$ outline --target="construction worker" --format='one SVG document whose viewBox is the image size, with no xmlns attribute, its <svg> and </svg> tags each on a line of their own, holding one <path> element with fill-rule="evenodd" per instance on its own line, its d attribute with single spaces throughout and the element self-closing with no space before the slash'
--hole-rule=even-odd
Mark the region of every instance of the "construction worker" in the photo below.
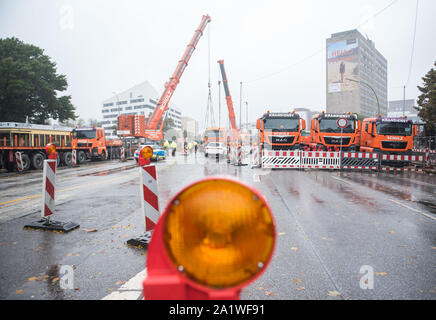
<svg viewBox="0 0 436 320">
<path fill-rule="evenodd" d="M 171 145 L 172 151 L 172 155 L 174 158 L 176 151 L 177 145 L 175 141 L 172 141 Z"/>
<path fill-rule="evenodd" d="M 193 148 L 192 142 L 189 142 L 188 145 L 189 153 L 192 153 L 192 146 Z"/>
<path fill-rule="evenodd" d="M 169 142 L 167 141 L 169 140 L 165 140 L 164 145 L 163 145 L 165 149 L 168 149 L 170 146 Z"/>
</svg>

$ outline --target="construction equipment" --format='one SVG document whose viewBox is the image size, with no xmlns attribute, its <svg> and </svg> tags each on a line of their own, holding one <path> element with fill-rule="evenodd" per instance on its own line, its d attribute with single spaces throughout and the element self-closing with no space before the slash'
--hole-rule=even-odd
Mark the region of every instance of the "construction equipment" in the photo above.
<svg viewBox="0 0 436 320">
<path fill-rule="evenodd" d="M 145 130 L 145 138 L 152 140 L 163 140 L 163 134 L 162 130 L 164 122 L 164 116 L 167 110 L 171 98 L 187 65 L 190 58 L 195 49 L 198 42 L 204 31 L 206 26 L 212 19 L 206 14 L 202 19 L 202 20 L 192 39 L 188 45 L 184 54 L 173 74 L 169 80 L 165 85 L 165 89 L 160 98 L 150 118 L 148 119 Z"/>
<path fill-rule="evenodd" d="M 357 115 L 349 113 L 340 114 L 336 113 L 327 113 L 323 112 L 316 114 L 312 117 L 310 131 L 310 139 L 304 143 L 310 150 L 325 151 L 339 151 L 341 147 L 343 151 L 357 151 L 359 146 L 361 126 L 361 122 L 357 119 Z M 347 125 L 345 128 L 341 128 L 338 124 L 339 119 L 347 119 Z"/>
<path fill-rule="evenodd" d="M 301 118 L 299 114 L 294 111 L 286 113 L 278 112 L 272 113 L 268 110 L 262 117 L 257 120 L 257 129 L 259 130 L 260 150 L 266 149 L 269 150 L 289 150 L 300 149 L 302 142 L 302 138 L 301 131 L 305 129 L 305 120 Z"/>
</svg>

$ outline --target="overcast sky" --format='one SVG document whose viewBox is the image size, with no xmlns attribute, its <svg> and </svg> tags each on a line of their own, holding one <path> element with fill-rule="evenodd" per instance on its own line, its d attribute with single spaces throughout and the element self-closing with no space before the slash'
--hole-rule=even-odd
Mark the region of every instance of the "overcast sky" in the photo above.
<svg viewBox="0 0 436 320">
<path fill-rule="evenodd" d="M 186 115 L 203 122 L 207 105 L 208 89 L 208 35 L 210 31 L 212 96 L 216 121 L 218 121 L 218 81 L 220 77 L 217 60 L 223 58 L 237 115 L 239 120 L 240 82 L 243 82 L 242 101 L 248 101 L 249 120 L 253 121 L 268 109 L 272 111 L 286 111 L 294 107 L 305 107 L 316 110 L 325 109 L 326 93 L 325 41 L 334 33 L 357 28 L 375 42 L 375 46 L 388 61 L 388 100 L 403 100 L 403 85 L 407 83 L 412 48 L 416 0 L 371 0 L 239 1 L 201 1 L 185 0 L 181 1 L 133 0 L 118 1 L 76 0 L 0 0 L 0 38 L 15 36 L 23 41 L 40 47 L 57 63 L 58 71 L 67 76 L 69 86 L 68 91 L 80 117 L 101 119 L 101 103 L 115 92 L 121 92 L 147 79 L 160 94 L 165 83 L 171 75 L 200 22 L 203 14 L 210 14 L 212 21 L 193 54 L 171 101 Z M 416 87 L 422 83 L 421 78 L 433 65 L 436 58 L 436 44 L 434 33 L 436 29 L 436 0 L 419 0 L 419 6 L 412 68 L 406 90 L 406 99 L 416 99 L 419 93 Z M 392 3 L 392 5 L 362 26 L 361 23 Z M 221 108 L 223 120 L 227 113 L 224 99 L 222 94 Z M 245 102 L 242 115 L 245 121 Z"/>
</svg>

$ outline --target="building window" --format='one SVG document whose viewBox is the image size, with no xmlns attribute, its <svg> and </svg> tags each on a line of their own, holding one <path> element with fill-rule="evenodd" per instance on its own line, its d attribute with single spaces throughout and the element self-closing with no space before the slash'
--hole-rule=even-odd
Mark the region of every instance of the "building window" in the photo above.
<svg viewBox="0 0 436 320">
<path fill-rule="evenodd" d="M 127 104 L 127 101 L 120 101 L 116 103 L 118 104 L 116 105 L 120 105 Z"/>
<path fill-rule="evenodd" d="M 113 102 L 109 103 L 103 104 L 103 107 L 113 106 Z"/>
<path fill-rule="evenodd" d="M 140 99 L 136 99 L 130 100 L 130 103 L 133 103 L 144 102 L 144 99 L 142 98 Z"/>
</svg>

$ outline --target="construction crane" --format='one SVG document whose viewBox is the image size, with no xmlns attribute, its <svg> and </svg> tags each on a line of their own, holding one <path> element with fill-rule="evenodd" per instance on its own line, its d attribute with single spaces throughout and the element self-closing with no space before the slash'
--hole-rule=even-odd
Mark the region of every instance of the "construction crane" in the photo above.
<svg viewBox="0 0 436 320">
<path fill-rule="evenodd" d="M 151 116 L 146 123 L 145 134 L 145 138 L 152 140 L 159 140 L 163 139 L 163 134 L 162 130 L 164 122 L 164 116 L 168 108 L 169 103 L 172 96 L 188 63 L 188 62 L 192 55 L 201 36 L 202 36 L 207 24 L 212 20 L 209 15 L 204 15 L 202 20 L 192 39 L 188 45 L 186 50 L 182 58 L 179 62 L 173 74 L 167 83 L 165 83 L 165 89 L 158 102 Z"/>
<path fill-rule="evenodd" d="M 227 104 L 228 108 L 230 124 L 230 139 L 234 142 L 238 142 L 240 141 L 240 137 L 239 130 L 236 124 L 236 119 L 234 110 L 233 106 L 232 97 L 231 97 L 227 78 L 224 67 L 224 60 L 219 60 L 218 62 L 220 67 L 226 99 Z"/>
</svg>

